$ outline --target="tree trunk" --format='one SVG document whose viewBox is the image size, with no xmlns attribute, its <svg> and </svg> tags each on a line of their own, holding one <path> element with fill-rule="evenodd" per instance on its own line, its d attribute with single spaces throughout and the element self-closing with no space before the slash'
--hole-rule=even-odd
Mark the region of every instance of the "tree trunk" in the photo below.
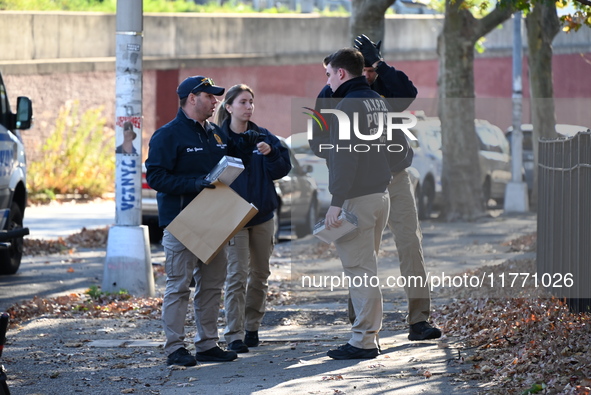
<svg viewBox="0 0 591 395">
<path fill-rule="evenodd" d="M 480 168 L 473 164 L 478 163 L 478 143 L 475 131 L 474 121 L 475 115 L 473 66 L 475 41 L 472 41 L 466 31 L 471 30 L 474 19 L 468 11 L 458 9 L 459 1 L 454 4 L 447 3 L 445 19 L 439 51 L 440 65 L 439 109 L 442 131 L 442 147 L 443 159 L 442 182 L 445 206 L 442 214 L 446 220 L 472 219 L 480 215 L 483 211 L 481 195 Z"/>
<path fill-rule="evenodd" d="M 552 41 L 560 30 L 560 24 L 556 9 L 556 4 L 552 2 L 539 2 L 534 5 L 533 9 L 526 18 L 527 36 L 529 53 L 528 58 L 531 105 L 531 113 L 533 128 L 532 134 L 534 155 L 534 178 L 531 202 L 531 208 L 537 207 L 537 182 L 538 146 L 537 142 L 539 138 L 554 138 L 558 136 L 555 130 L 556 119 L 553 95 L 552 50 Z"/>
<path fill-rule="evenodd" d="M 484 214 L 483 183 L 479 163 L 479 142 L 475 131 L 474 76 L 473 70 L 474 46 L 477 40 L 511 16 L 512 9 L 508 7 L 497 7 L 484 18 L 477 20 L 468 10 L 464 9 L 463 0 L 447 0 L 443 30 L 439 37 L 439 115 L 441 120 L 443 160 L 442 183 L 444 199 L 443 218 L 448 221 L 461 220 L 472 220 Z"/>
<path fill-rule="evenodd" d="M 349 27 L 350 26 L 351 41 L 352 45 L 354 38 L 361 34 L 367 35 L 374 43 L 384 39 L 385 29 L 384 19 L 386 10 L 394 3 L 394 0 L 352 0 L 352 8 Z"/>
</svg>

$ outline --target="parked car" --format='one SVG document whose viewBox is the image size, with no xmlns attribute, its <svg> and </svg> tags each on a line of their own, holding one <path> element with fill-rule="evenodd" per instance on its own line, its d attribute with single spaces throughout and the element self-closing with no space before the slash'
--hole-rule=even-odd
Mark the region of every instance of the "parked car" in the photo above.
<svg viewBox="0 0 591 395">
<path fill-rule="evenodd" d="M 32 101 L 26 97 L 18 97 L 16 112 L 11 112 L 7 91 L 0 73 L 0 223 L 0 274 L 6 275 L 15 274 L 20 266 L 23 250 L 23 237 L 29 234 L 29 229 L 22 227 L 27 199 L 26 178 L 26 162 L 24 145 L 19 131 L 31 128 L 32 121 Z"/>
<path fill-rule="evenodd" d="M 494 199 L 497 204 L 501 204 L 504 200 L 506 185 L 512 180 L 510 149 L 507 139 L 501 129 L 487 121 L 483 120 L 475 120 L 476 133 L 479 139 L 480 146 L 479 155 L 482 179 L 483 197 L 485 205 L 488 205 L 490 199 Z"/>
<path fill-rule="evenodd" d="M 286 144 L 290 147 L 299 163 L 301 166 L 310 165 L 312 170 L 309 173 L 314 179 L 317 185 L 319 208 L 319 214 L 322 215 L 328 210 L 331 202 L 331 195 L 328 188 L 329 179 L 328 178 L 328 168 L 326 164 L 326 160 L 315 155 L 311 149 L 308 142 L 307 133 L 303 132 L 293 134 L 285 139 Z"/>
<path fill-rule="evenodd" d="M 311 234 L 314 226 L 318 220 L 319 212 L 319 205 L 318 188 L 315 180 L 310 174 L 313 170 L 312 165 L 306 164 L 302 165 L 292 150 L 284 139 L 280 138 L 281 143 L 289 149 L 292 169 L 288 175 L 274 182 L 279 199 L 279 206 L 276 217 L 277 225 L 278 223 L 277 232 L 281 226 L 289 226 L 295 233 L 298 238 Z"/>
<path fill-rule="evenodd" d="M 418 179 L 415 188 L 415 194 L 419 219 L 426 219 L 430 218 L 435 208 L 440 204 L 442 196 L 442 185 L 441 181 L 442 167 L 441 132 L 441 126 L 439 118 L 418 118 L 417 125 L 410 130 L 418 140 L 409 140 L 411 146 L 414 152 L 412 167 L 418 171 Z"/>
<path fill-rule="evenodd" d="M 441 203 L 442 193 L 441 179 L 442 169 L 441 135 L 441 125 L 438 117 L 418 117 L 417 125 L 411 130 L 418 140 L 410 142 L 416 155 L 413 159 L 413 166 L 419 171 L 420 177 L 418 185 L 415 191 L 417 196 L 417 206 L 421 220 L 428 218 L 432 209 Z M 486 204 L 493 198 L 498 204 L 503 201 L 507 182 L 511 181 L 511 166 L 509 145 L 501 129 L 485 120 L 475 120 L 475 127 L 479 142 L 479 163 L 481 171 L 483 194 L 483 198 Z"/>
<path fill-rule="evenodd" d="M 533 124 L 522 124 L 521 128 L 523 136 L 522 151 L 522 162 L 524 173 L 524 181 L 526 182 L 530 196 L 533 188 L 534 169 L 533 134 Z M 556 124 L 555 129 L 559 136 L 566 137 L 571 137 L 580 131 L 584 131 L 588 129 L 587 127 L 565 124 Z M 511 125 L 507 130 L 506 137 L 510 145 L 513 131 L 513 127 Z"/>
<path fill-rule="evenodd" d="M 146 169 L 145 164 L 142 163 L 142 193 L 141 197 L 142 207 L 142 225 L 148 226 L 150 242 L 155 244 L 161 241 L 163 232 L 158 223 L 158 209 L 156 196 L 157 192 L 149 186 L 146 180 Z"/>
<path fill-rule="evenodd" d="M 437 134 L 433 138 L 429 134 L 430 130 L 420 134 L 422 143 L 426 148 L 418 150 L 413 159 L 413 168 L 409 171 L 417 200 L 417 208 L 420 204 L 421 192 L 422 181 L 426 179 L 427 185 L 425 191 L 431 190 L 429 185 L 436 185 L 434 191 L 437 191 L 437 198 L 441 193 L 441 183 L 440 179 L 441 169 L 441 140 L 439 131 L 431 132 Z M 325 159 L 317 157 L 310 148 L 307 137 L 307 133 L 296 133 L 285 139 L 287 144 L 292 150 L 301 167 L 302 166 L 310 165 L 312 170 L 309 173 L 315 181 L 317 185 L 319 208 L 319 215 L 324 215 L 328 209 L 330 205 L 332 197 L 328 188 L 329 179 L 328 170 Z M 419 168 L 423 170 L 429 165 L 422 158 L 430 154 L 438 159 L 438 176 L 422 177 Z M 431 193 L 426 193 L 423 198 L 429 201 L 424 206 L 431 208 L 434 204 L 435 199 L 431 197 Z M 433 184 L 429 184 L 431 179 L 436 180 Z M 435 145 L 438 148 L 430 148 Z M 423 218 L 428 218 L 427 214 Z M 434 139 L 437 141 L 430 141 Z"/>
<path fill-rule="evenodd" d="M 297 237 L 303 237 L 311 233 L 318 218 L 318 193 L 316 183 L 309 174 L 312 169 L 310 165 L 300 165 L 292 150 L 287 145 L 284 139 L 280 138 L 283 145 L 289 148 L 292 169 L 289 174 L 281 179 L 275 181 L 275 189 L 279 198 L 279 206 L 275 216 L 276 224 L 276 236 L 278 237 L 280 227 L 292 227 Z M 146 171 L 144 164 L 142 170 L 142 224 L 148 226 L 151 243 L 158 243 L 162 237 L 162 230 L 158 224 L 158 210 L 156 198 L 156 191 L 149 187 L 146 181 Z"/>
</svg>

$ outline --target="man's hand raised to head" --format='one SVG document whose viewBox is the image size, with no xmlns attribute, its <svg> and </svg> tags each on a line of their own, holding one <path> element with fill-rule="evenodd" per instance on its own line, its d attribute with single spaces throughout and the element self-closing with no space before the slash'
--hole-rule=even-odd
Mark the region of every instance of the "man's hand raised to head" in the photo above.
<svg viewBox="0 0 591 395">
<path fill-rule="evenodd" d="M 380 55 L 381 39 L 376 45 L 365 35 L 363 34 L 358 36 L 355 40 L 355 46 L 362 54 L 367 63 L 372 65 L 381 60 L 382 58 L 381 53 Z"/>
</svg>

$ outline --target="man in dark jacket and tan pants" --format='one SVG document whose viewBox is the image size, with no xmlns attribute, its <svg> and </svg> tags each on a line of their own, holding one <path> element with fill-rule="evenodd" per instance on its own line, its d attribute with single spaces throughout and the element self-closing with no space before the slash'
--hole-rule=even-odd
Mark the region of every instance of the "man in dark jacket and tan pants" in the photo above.
<svg viewBox="0 0 591 395">
<path fill-rule="evenodd" d="M 441 337 L 440 329 L 432 326 L 429 322 L 431 306 L 430 295 L 422 248 L 422 232 L 419 224 L 413 189 L 410 179 L 405 167 L 410 166 L 412 157 L 392 169 L 392 181 L 388 188 L 391 204 L 388 226 L 393 235 L 399 255 L 401 275 L 407 279 L 422 279 L 415 284 L 404 286 L 408 301 L 409 340 L 416 341 L 434 339 Z M 386 99 L 395 112 L 405 111 L 417 95 L 417 90 L 405 73 L 386 63 L 380 54 L 380 42 L 376 45 L 366 35 L 359 35 L 355 41 L 356 46 L 364 56 L 364 66 L 363 73 L 372 89 Z"/>
<path fill-rule="evenodd" d="M 366 146 L 367 141 L 360 139 L 351 125 L 350 140 L 340 140 L 340 122 L 333 118 L 330 123 L 329 144 L 311 145 L 319 148 L 318 155 L 326 158 L 329 169 L 329 189 L 332 196 L 331 205 L 326 213 L 325 224 L 329 228 L 341 226 L 340 214 L 343 209 L 357 216 L 358 228 L 337 240 L 335 245 L 343 266 L 344 275 L 351 279 L 349 291 L 355 319 L 352 325 L 352 336 L 348 343 L 327 353 L 332 359 L 358 359 L 373 358 L 378 355 L 378 333 L 381 328 L 383 310 L 381 288 L 372 281 L 358 282 L 362 279 L 378 279 L 377 259 L 382 233 L 386 225 L 390 203 L 387 188 L 391 177 L 386 150 L 379 151 L 373 146 L 369 151 L 361 152 L 354 147 Z M 375 126 L 369 120 L 382 116 L 387 104 L 378 94 L 371 90 L 362 74 L 363 58 L 360 52 L 353 48 L 346 48 L 336 52 L 325 59 L 327 80 L 337 102 L 335 109 L 348 117 L 353 125 L 354 113 L 358 113 L 358 130 L 365 135 L 373 135 Z"/>
<path fill-rule="evenodd" d="M 157 191 L 159 226 L 165 227 L 205 188 L 215 188 L 205 178 L 224 155 L 238 156 L 242 158 L 249 157 L 259 134 L 253 130 L 245 134 L 239 146 L 232 144 L 218 126 L 207 121 L 212 115 L 218 101 L 215 97 L 222 95 L 226 89 L 215 85 L 211 79 L 201 76 L 193 76 L 184 80 L 176 89 L 181 103 L 177 115 L 173 120 L 156 131 L 150 140 L 148 157 L 146 161 L 146 175 L 148 184 Z M 219 339 L 217 323 L 222 290 L 226 275 L 226 251 L 222 251 L 207 265 L 199 259 L 168 231 L 164 230 L 162 243 L 165 252 L 166 288 L 163 300 L 162 318 L 166 340 L 164 349 L 168 356 L 167 365 L 193 366 L 199 361 L 223 362 L 235 360 L 238 355 L 233 351 L 224 351 L 216 344 Z M 196 352 L 195 357 L 184 347 L 186 317 L 192 279 L 195 279 L 195 293 L 193 302 L 197 332 L 194 341 Z M 195 224 L 203 227 L 209 224 Z"/>
</svg>

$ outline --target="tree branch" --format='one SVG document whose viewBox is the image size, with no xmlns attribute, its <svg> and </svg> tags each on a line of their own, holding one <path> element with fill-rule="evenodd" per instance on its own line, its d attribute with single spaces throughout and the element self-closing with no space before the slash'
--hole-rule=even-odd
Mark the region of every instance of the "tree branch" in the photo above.
<svg viewBox="0 0 591 395">
<path fill-rule="evenodd" d="M 587 0 L 572 0 L 575 1 L 584 5 L 589 6 L 591 7 L 591 1 Z"/>
<path fill-rule="evenodd" d="M 380 14 L 384 19 L 385 13 L 390 6 L 394 3 L 394 0 L 364 0 L 356 2 L 358 7 L 357 11 L 365 15 L 371 13 Z"/>
<path fill-rule="evenodd" d="M 510 17 L 516 10 L 511 2 L 509 5 L 508 2 L 501 2 L 497 4 L 494 10 L 489 13 L 481 19 L 477 20 L 477 22 L 474 31 L 476 37 L 473 37 L 477 40 L 487 34 Z"/>
</svg>

